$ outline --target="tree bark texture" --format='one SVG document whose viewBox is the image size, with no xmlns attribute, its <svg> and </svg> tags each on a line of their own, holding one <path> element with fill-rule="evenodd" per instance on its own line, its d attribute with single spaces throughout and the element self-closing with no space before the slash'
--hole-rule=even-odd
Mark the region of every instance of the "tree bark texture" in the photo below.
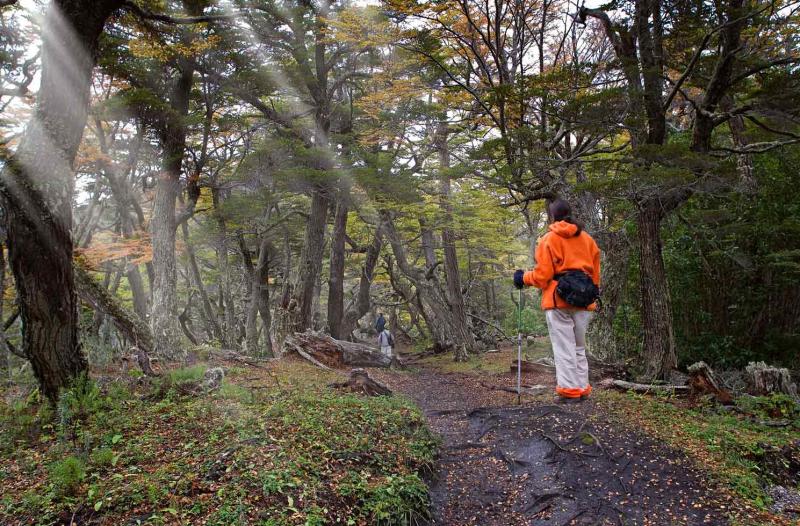
<svg viewBox="0 0 800 526">
<path fill-rule="evenodd" d="M 164 156 L 164 167 L 156 183 L 151 224 L 151 234 L 153 253 L 152 259 L 154 274 L 151 326 L 155 340 L 155 354 L 166 358 L 175 359 L 182 357 L 180 330 L 178 323 L 177 294 L 177 270 L 175 250 L 176 228 L 176 200 L 181 189 L 180 182 L 186 138 L 186 128 L 184 120 L 188 114 L 190 94 L 193 82 L 194 71 L 188 60 L 179 60 L 179 70 L 170 94 L 170 114 L 164 116 L 160 125 L 159 134 Z"/>
<path fill-rule="evenodd" d="M 589 327 L 589 334 L 587 341 L 591 353 L 601 359 L 609 361 L 616 361 L 621 359 L 625 356 L 627 348 L 625 339 L 617 336 L 614 330 L 614 323 L 617 318 L 617 312 L 625 300 L 626 285 L 628 278 L 629 261 L 631 249 L 627 234 L 623 231 L 606 232 L 597 235 L 596 239 L 601 250 L 601 295 L 602 305 L 596 312 Z"/>
<path fill-rule="evenodd" d="M 641 206 L 637 215 L 638 236 L 640 256 L 640 285 L 642 308 L 641 316 L 644 335 L 643 357 L 645 378 L 653 380 L 667 380 L 671 370 L 677 367 L 677 360 L 669 288 L 662 253 L 660 230 L 663 214 L 659 202 L 649 202 Z"/>
<path fill-rule="evenodd" d="M 450 166 L 450 156 L 447 142 L 448 132 L 446 123 L 438 125 L 436 142 L 439 156 L 439 164 L 441 188 L 441 198 L 440 205 L 444 213 L 444 224 L 441 233 L 444 257 L 444 265 L 448 305 L 452 316 L 453 330 L 456 340 L 454 350 L 454 361 L 467 361 L 467 353 L 476 351 L 477 346 L 469 325 L 464 297 L 462 291 L 460 273 L 455 241 L 455 235 L 451 227 L 453 218 L 451 206 L 449 202 L 451 191 L 450 177 L 447 171 Z"/>
<path fill-rule="evenodd" d="M 4 301 L 6 286 L 6 267 L 5 248 L 2 243 L 5 241 L 5 229 L 0 226 L 0 320 L 4 320 Z M 4 335 L 0 335 L 0 370 L 4 370 L 8 368 L 11 353 L 8 347 L 5 343 Z"/>
<path fill-rule="evenodd" d="M 746 376 L 748 387 L 748 391 L 752 394 L 759 396 L 766 396 L 777 393 L 781 393 L 794 397 L 798 396 L 797 385 L 793 383 L 789 370 L 785 368 L 772 367 L 763 362 L 750 362 L 746 368 Z"/>
<path fill-rule="evenodd" d="M 348 204 L 346 200 L 346 196 L 342 193 L 337 201 L 330 253 L 329 292 L 328 296 L 327 321 L 331 336 L 337 339 L 341 339 L 347 334 L 343 332 L 344 304 L 344 281 L 345 259 L 345 241 L 348 211 Z"/>
<path fill-rule="evenodd" d="M 57 399 L 59 391 L 69 385 L 70 380 L 87 369 L 87 362 L 80 349 L 78 335 L 77 303 L 72 267 L 73 245 L 71 234 L 72 220 L 73 164 L 86 122 L 92 71 L 96 60 L 98 40 L 108 19 L 122 2 L 107 0 L 54 0 L 48 9 L 42 29 L 41 83 L 34 112 L 13 157 L 6 162 L 1 177 L 0 188 L 8 226 L 7 238 L 10 265 L 15 278 L 23 327 L 23 351 L 29 358 L 43 394 L 53 402 Z"/>
<path fill-rule="evenodd" d="M 272 343 L 272 318 L 270 310 L 269 283 L 270 254 L 274 253 L 274 248 L 267 234 L 264 234 L 260 242 L 257 261 L 254 267 L 251 262 L 245 264 L 250 268 L 250 301 L 247 314 L 245 330 L 245 338 L 247 353 L 253 356 L 264 355 L 268 357 L 274 357 L 274 349 Z M 257 322 L 260 313 L 265 341 L 264 346 L 263 354 L 258 345 L 259 336 Z M 249 259 L 249 254 L 245 257 Z"/>
<path fill-rule="evenodd" d="M 305 233 L 304 245 L 301 254 L 294 292 L 295 309 L 290 313 L 291 319 L 291 326 L 294 332 L 302 332 L 312 327 L 313 319 L 312 307 L 314 299 L 314 291 L 317 280 L 321 272 L 325 241 L 325 230 L 329 204 L 329 199 L 325 189 L 319 188 L 312 193 L 311 207 Z"/>
</svg>

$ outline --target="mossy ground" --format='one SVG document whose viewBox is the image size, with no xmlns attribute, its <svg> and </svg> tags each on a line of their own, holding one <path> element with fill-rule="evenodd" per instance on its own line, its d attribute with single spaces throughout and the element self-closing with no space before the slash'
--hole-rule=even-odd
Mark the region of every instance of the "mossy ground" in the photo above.
<svg viewBox="0 0 800 526">
<path fill-rule="evenodd" d="M 784 447 L 800 437 L 800 409 L 791 409 L 786 414 L 785 425 L 777 427 L 766 424 L 774 422 L 775 409 L 786 412 L 787 404 L 782 404 L 782 396 L 742 398 L 737 402 L 740 410 L 724 410 L 715 404 L 692 403 L 679 399 L 605 391 L 597 393 L 598 402 L 606 413 L 625 425 L 639 428 L 648 435 L 658 438 L 668 445 L 686 452 L 716 480 L 741 499 L 745 507 L 763 511 L 770 504 L 766 490 L 767 485 L 786 482 L 775 479 L 780 476 L 771 469 L 765 455 L 767 451 Z M 776 522 L 766 522 L 762 524 L 779 524 Z"/>
<path fill-rule="evenodd" d="M 0 405 L 0 495 L 0 524 L 68 524 L 75 518 L 82 524 L 198 524 L 217 525 L 412 524 L 428 514 L 428 493 L 421 476 L 433 463 L 437 443 L 412 403 L 401 397 L 365 397 L 338 393 L 325 386 L 339 376 L 296 361 L 280 361 L 261 369 L 226 364 L 226 381 L 219 391 L 198 396 L 180 395 L 179 384 L 199 379 L 206 364 L 170 372 L 170 387 L 137 385 L 133 379 L 91 382 L 72 390 L 55 411 L 32 396 L 24 400 L 9 394 Z"/>
</svg>

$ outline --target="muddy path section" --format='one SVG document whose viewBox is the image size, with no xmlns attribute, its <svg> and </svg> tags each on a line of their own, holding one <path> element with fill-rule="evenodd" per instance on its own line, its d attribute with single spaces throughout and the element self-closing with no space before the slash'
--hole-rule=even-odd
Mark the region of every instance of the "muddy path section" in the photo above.
<svg viewBox="0 0 800 526">
<path fill-rule="evenodd" d="M 401 373 L 388 375 L 383 378 L 394 389 L 412 398 L 422 407 L 432 427 L 443 439 L 440 458 L 431 487 L 435 525 L 531 525 L 535 526 L 602 525 L 728 525 L 724 506 L 698 469 L 681 453 L 671 450 L 641 434 L 623 430 L 609 422 L 591 401 L 576 405 L 553 404 L 548 400 L 515 406 L 517 396 L 488 389 L 473 376 L 423 371 L 415 374 Z"/>
</svg>

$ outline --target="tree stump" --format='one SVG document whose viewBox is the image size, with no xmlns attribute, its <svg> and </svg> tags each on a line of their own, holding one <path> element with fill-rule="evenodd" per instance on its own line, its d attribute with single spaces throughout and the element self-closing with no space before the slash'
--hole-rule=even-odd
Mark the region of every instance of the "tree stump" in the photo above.
<svg viewBox="0 0 800 526">
<path fill-rule="evenodd" d="M 224 373 L 223 369 L 219 367 L 211 368 L 205 371 L 204 378 L 201 386 L 204 391 L 209 392 L 220 388 L 224 378 Z"/>
<path fill-rule="evenodd" d="M 338 340 L 321 333 L 310 331 L 296 333 L 286 338 L 281 352 L 288 353 L 295 353 L 318 366 L 325 368 L 340 368 L 345 366 L 389 368 L 393 362 L 392 357 L 382 354 L 379 350 L 368 345 Z"/>
<path fill-rule="evenodd" d="M 145 376 L 150 377 L 155 377 L 160 376 L 152 369 L 151 360 L 148 354 L 144 350 L 134 347 L 131 349 L 136 359 L 137 363 Z"/>
<path fill-rule="evenodd" d="M 733 402 L 733 397 L 728 391 L 721 387 L 712 370 L 705 362 L 701 361 L 691 365 L 688 369 L 689 377 L 687 383 L 690 389 L 691 396 L 697 396 L 709 394 L 714 396 L 719 403 L 725 404 L 729 404 Z"/>
<path fill-rule="evenodd" d="M 750 362 L 746 368 L 746 378 L 750 394 L 761 396 L 777 393 L 789 395 L 796 398 L 798 396 L 796 384 L 793 383 L 788 369 L 767 366 L 765 362 Z"/>
<path fill-rule="evenodd" d="M 344 389 L 350 392 L 365 394 L 369 396 L 391 396 L 392 392 L 389 388 L 370 377 L 366 370 L 358 368 L 352 370 L 347 381 L 328 384 L 330 388 Z"/>
</svg>

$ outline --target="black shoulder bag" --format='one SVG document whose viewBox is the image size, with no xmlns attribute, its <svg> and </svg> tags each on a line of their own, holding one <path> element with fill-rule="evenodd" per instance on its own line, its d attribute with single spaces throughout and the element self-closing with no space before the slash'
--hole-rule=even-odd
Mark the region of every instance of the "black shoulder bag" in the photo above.
<svg viewBox="0 0 800 526">
<path fill-rule="evenodd" d="M 555 275 L 553 279 L 557 281 L 557 285 L 555 292 L 567 303 L 572 306 L 580 308 L 585 308 L 596 302 L 600 296 L 599 288 L 595 285 L 590 276 L 583 271 L 579 270 L 569 270 Z"/>
</svg>

